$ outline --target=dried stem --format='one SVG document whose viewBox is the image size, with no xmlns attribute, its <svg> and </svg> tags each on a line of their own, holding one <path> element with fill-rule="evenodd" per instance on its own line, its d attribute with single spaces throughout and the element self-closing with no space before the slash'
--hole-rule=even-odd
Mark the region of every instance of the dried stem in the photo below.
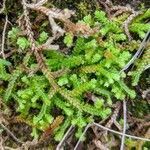
<svg viewBox="0 0 150 150">
<path fill-rule="evenodd" d="M 123 114 L 124 124 L 123 129 L 123 133 L 122 137 L 120 150 L 124 150 L 124 146 L 125 138 L 126 129 L 127 119 L 126 120 L 127 116 L 127 113 L 126 102 L 124 99 L 123 104 Z"/>
<path fill-rule="evenodd" d="M 134 10 L 129 7 L 121 6 L 114 6 L 109 10 L 112 11 L 117 11 L 122 10 L 124 12 L 129 12 L 134 13 Z"/>
<path fill-rule="evenodd" d="M 33 8 L 38 7 L 39 7 L 45 4 L 48 0 L 40 0 L 38 3 L 34 4 L 35 3 L 27 4 L 26 2 L 27 7 Z"/>
<path fill-rule="evenodd" d="M 5 150 L 3 146 L 4 141 L 1 135 L 0 140 L 0 148 L 1 150 Z"/>
<path fill-rule="evenodd" d="M 3 0 L 2 8 L 0 10 L 0 14 L 4 12 L 6 5 L 5 7 L 6 3 L 6 0 Z"/>
<path fill-rule="evenodd" d="M 21 141 L 8 129 L 5 125 L 2 124 L 4 123 L 0 123 L 0 126 L 11 136 L 14 140 L 20 144 L 21 144 L 25 143 Z"/>
<path fill-rule="evenodd" d="M 107 13 L 109 18 L 111 17 L 111 15 L 110 11 L 111 11 L 110 7 L 107 3 L 100 0 L 98 0 L 99 3 L 103 6 L 104 6 L 105 9 Z"/>
<path fill-rule="evenodd" d="M 116 105 L 116 107 L 114 111 L 112 116 L 111 117 L 111 118 L 106 125 L 107 129 L 108 127 L 109 129 L 116 120 L 120 110 L 121 104 L 119 101 Z"/>
<path fill-rule="evenodd" d="M 89 126 L 90 128 L 92 124 L 89 123 L 85 128 L 83 132 L 75 146 L 74 150 L 77 150 L 78 147 L 81 141 L 81 140 L 85 134 L 86 132 L 89 128 Z"/>
<path fill-rule="evenodd" d="M 131 65 L 132 64 L 133 64 L 136 59 L 139 58 L 143 51 L 146 45 L 150 39 L 150 31 L 148 31 L 140 45 L 139 49 L 137 51 L 127 64 L 126 64 L 120 72 L 121 73 L 128 69 Z"/>
<path fill-rule="evenodd" d="M 85 134 L 88 129 L 93 126 L 96 126 L 106 131 L 108 131 L 118 135 L 123 136 L 124 135 L 126 137 L 139 140 L 143 141 L 147 142 L 145 141 L 150 142 L 150 139 L 136 136 L 131 135 L 127 134 L 124 134 L 121 132 L 116 131 L 106 127 L 97 123 L 93 122 L 93 123 L 87 125 L 84 130 L 77 143 L 74 149 L 75 150 L 77 150 L 79 143 L 80 145 L 81 140 Z"/>
<path fill-rule="evenodd" d="M 103 144 L 100 140 L 99 140 L 94 140 L 94 143 L 97 148 L 101 150 L 110 150 L 104 145 Z"/>
<path fill-rule="evenodd" d="M 124 21 L 123 26 L 124 29 L 127 36 L 129 40 L 129 42 L 132 38 L 129 31 L 129 26 L 133 19 L 141 13 L 139 12 L 135 12 L 132 14 Z"/>
<path fill-rule="evenodd" d="M 4 150 L 18 150 L 20 149 L 13 148 L 6 146 L 5 145 Z"/>
<path fill-rule="evenodd" d="M 47 78 L 52 86 L 55 90 L 58 89 L 58 85 L 55 83 L 54 78 L 51 73 L 47 68 L 45 64 L 44 63 L 44 59 L 42 54 L 38 52 L 38 48 L 35 43 L 35 40 L 33 36 L 34 35 L 31 28 L 31 24 L 30 20 L 28 16 L 28 11 L 26 5 L 25 0 L 23 0 L 24 16 L 25 23 L 26 33 L 27 34 L 31 44 L 31 49 L 35 56 L 38 64 L 41 69 L 43 73 Z"/>
<path fill-rule="evenodd" d="M 5 42 L 5 38 L 6 30 L 8 22 L 8 16 L 6 15 L 5 19 L 6 17 L 5 22 L 5 24 L 3 29 L 2 38 L 2 43 L 1 50 L 0 54 L 2 55 L 3 59 L 5 59 L 4 48 Z"/>
<path fill-rule="evenodd" d="M 64 136 L 60 142 L 57 146 L 56 150 L 60 150 L 64 142 L 68 135 L 74 127 L 75 126 L 71 125 L 67 132 L 66 132 Z"/>
<path fill-rule="evenodd" d="M 34 4 L 26 4 L 25 2 L 26 7 L 30 8 L 30 9 L 38 11 L 46 15 L 48 18 L 52 29 L 53 37 L 57 37 L 57 38 L 63 35 L 64 35 L 65 31 L 70 32 L 74 35 L 76 36 L 80 34 L 84 36 L 88 36 L 93 34 L 93 33 L 97 32 L 97 29 L 91 29 L 89 26 L 82 23 L 74 23 L 69 20 L 70 17 L 75 14 L 75 12 L 71 10 L 66 9 L 62 10 L 57 8 L 47 8 L 43 6 Z M 62 22 L 64 23 L 64 28 L 63 30 L 60 26 L 59 27 L 55 21 L 55 19 L 57 19 Z"/>
<path fill-rule="evenodd" d="M 48 16 L 50 24 L 52 28 L 52 32 L 54 37 L 57 35 L 58 36 L 57 34 L 59 34 L 59 36 L 62 36 L 65 32 L 61 27 L 57 25 L 54 19 L 58 19 L 64 22 L 65 21 L 69 18 L 72 16 L 70 15 L 74 15 L 74 12 L 70 10 L 66 9 L 67 10 L 63 10 L 56 8 L 52 8 L 50 9 L 43 6 L 42 6 L 46 1 L 47 3 L 47 0 L 43 0 L 38 3 L 36 4 L 28 4 L 25 2 L 24 1 L 24 5 L 28 8 L 38 11 L 39 11 L 46 15 L 47 16 Z"/>
</svg>

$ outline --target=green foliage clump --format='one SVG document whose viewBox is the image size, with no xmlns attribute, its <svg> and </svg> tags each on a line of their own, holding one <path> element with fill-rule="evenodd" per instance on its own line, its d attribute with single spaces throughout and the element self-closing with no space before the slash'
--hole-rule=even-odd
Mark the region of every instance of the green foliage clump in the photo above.
<svg viewBox="0 0 150 150">
<path fill-rule="evenodd" d="M 139 15 L 135 17 L 129 25 L 129 29 L 131 33 L 134 33 L 132 34 L 139 36 L 137 37 L 143 39 L 146 33 L 146 32 L 150 30 L 150 23 L 149 25 L 148 21 L 150 17 L 150 9 L 146 9 L 148 10 L 143 10 Z M 129 17 L 129 14 L 128 16 L 125 12 L 124 14 L 118 17 L 112 19 L 115 21 L 120 24 L 120 23 Z"/>
<path fill-rule="evenodd" d="M 150 62 L 150 50 L 149 45 L 144 52 L 144 53 L 141 59 L 137 61 L 139 62 L 136 63 L 136 69 L 133 71 L 129 73 L 132 77 L 133 80 L 132 81 L 133 86 L 137 85 L 143 72 L 149 68 Z"/>
<path fill-rule="evenodd" d="M 8 81 L 8 86 L 3 97 L 6 102 L 14 101 L 17 105 L 16 111 L 20 113 L 20 116 L 33 124 L 33 131 L 32 135 L 37 136 L 38 130 L 45 130 L 53 121 L 57 114 L 61 114 L 65 117 L 65 121 L 55 131 L 55 140 L 60 141 L 69 126 L 73 125 L 78 128 L 76 134 L 77 138 L 81 135 L 83 128 L 89 123 L 95 120 L 95 118 L 104 119 L 110 115 L 112 103 L 122 100 L 124 100 L 127 95 L 132 99 L 134 99 L 136 95 L 134 90 L 130 89 L 124 81 L 125 73 L 120 73 L 120 71 L 132 56 L 131 52 L 129 48 L 133 41 L 128 41 L 123 29 L 122 28 L 122 22 L 117 18 L 113 20 L 109 20 L 106 15 L 105 12 L 97 10 L 94 14 L 85 16 L 81 22 L 89 26 L 93 29 L 97 28 L 98 30 L 96 33 L 88 37 L 78 36 L 76 39 L 68 32 L 64 38 L 64 44 L 71 49 L 71 53 L 67 55 L 64 54 L 59 51 L 49 50 L 44 52 L 44 61 L 47 66 L 47 70 L 51 72 L 54 76 L 54 80 L 57 84 L 59 88 L 54 89 L 40 70 L 32 74 L 27 74 L 27 72 L 16 67 L 14 73 L 7 73 L 5 67 L 10 64 L 0 58 L 0 65 L 1 79 Z M 27 39 L 22 35 L 20 35 L 20 30 L 17 28 L 13 28 L 8 34 L 12 45 L 26 50 L 30 45 Z M 30 54 L 24 61 L 27 65 L 28 69 L 34 70 L 37 65 L 35 64 L 34 59 L 30 59 Z M 36 40 L 37 45 L 44 43 L 48 37 L 48 33 L 43 31 Z M 130 31 L 141 34 L 139 29 L 136 30 L 134 21 L 131 25 Z M 145 32 L 149 29 L 145 27 L 148 25 L 145 23 L 143 32 Z M 68 69 L 62 74 L 58 74 L 59 71 L 64 72 L 62 71 Z"/>
<path fill-rule="evenodd" d="M 7 67 L 11 65 L 11 63 L 3 59 L 0 59 L 0 80 L 2 80 L 6 81 L 10 78 L 10 74 L 8 72 L 7 74 L 6 67 Z"/>
<path fill-rule="evenodd" d="M 150 24 L 149 23 L 145 24 L 145 20 L 148 20 L 150 17 L 150 9 L 148 9 L 145 11 L 140 15 L 135 18 L 133 22 L 130 26 L 131 33 L 132 32 L 133 32 L 139 35 L 140 38 L 144 38 L 145 34 L 149 29 L 150 31 Z"/>
<path fill-rule="evenodd" d="M 22 49 L 23 50 L 29 47 L 30 44 L 29 44 L 28 40 L 24 37 L 20 37 L 17 39 L 17 43 L 18 47 Z"/>
<path fill-rule="evenodd" d="M 8 33 L 8 38 L 10 38 L 11 42 L 14 42 L 15 43 L 18 37 L 21 33 L 21 30 L 17 27 L 13 27 Z"/>
<path fill-rule="evenodd" d="M 73 42 L 73 35 L 71 33 L 67 33 L 64 39 L 64 43 L 65 43 L 67 47 L 71 47 Z"/>
<path fill-rule="evenodd" d="M 40 33 L 38 40 L 40 44 L 44 43 L 44 41 L 45 43 L 48 38 L 48 33 L 47 33 L 44 31 Z"/>
</svg>

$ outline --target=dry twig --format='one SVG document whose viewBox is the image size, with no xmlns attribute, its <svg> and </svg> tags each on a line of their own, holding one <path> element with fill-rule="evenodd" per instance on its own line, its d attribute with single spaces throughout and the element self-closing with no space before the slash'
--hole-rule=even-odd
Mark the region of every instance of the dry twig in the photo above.
<svg viewBox="0 0 150 150">
<path fill-rule="evenodd" d="M 63 35 L 64 35 L 65 31 L 70 32 L 75 36 L 80 34 L 84 36 L 88 36 L 95 33 L 98 30 L 96 29 L 92 29 L 88 26 L 82 23 L 74 23 L 69 20 L 70 17 L 75 14 L 75 12 L 71 10 L 66 9 L 62 10 L 57 8 L 47 8 L 43 6 L 40 5 L 44 4 L 39 2 L 39 4 L 24 4 L 29 8 L 38 11 L 48 16 L 49 21 L 52 29 L 53 37 L 59 37 Z M 61 28 L 61 27 L 56 24 L 55 19 L 57 19 L 65 24 L 64 25 L 65 30 Z"/>
<path fill-rule="evenodd" d="M 4 150 L 18 150 L 20 149 L 13 148 L 6 146 L 5 145 Z"/>
<path fill-rule="evenodd" d="M 89 126 L 90 128 L 92 124 L 90 122 L 85 128 L 83 132 L 75 146 L 74 150 L 77 150 L 78 147 L 81 141 L 81 140 L 89 128 Z"/>
<path fill-rule="evenodd" d="M 126 132 L 126 126 L 127 120 L 126 122 L 127 118 L 126 120 L 127 116 L 127 113 L 126 102 L 124 99 L 123 104 L 123 114 L 124 124 L 123 129 L 123 133 L 122 137 L 120 150 L 124 150 L 125 134 Z"/>
<path fill-rule="evenodd" d="M 104 145 L 103 144 L 100 140 L 99 140 L 94 140 L 94 143 L 98 149 L 103 150 L 110 150 Z"/>
<path fill-rule="evenodd" d="M 0 10 L 0 14 L 4 12 L 6 3 L 6 0 L 3 0 L 2 8 Z"/>
<path fill-rule="evenodd" d="M 52 50 L 58 50 L 59 49 L 59 45 L 52 45 L 52 42 L 55 41 L 53 40 L 57 38 L 55 37 L 57 36 L 53 37 L 48 38 L 48 39 L 45 43 L 38 47 L 39 52 L 41 50 L 46 50 L 44 49 L 49 50 L 49 49 Z"/>
<path fill-rule="evenodd" d="M 150 142 L 150 139 L 142 137 L 135 136 L 127 134 L 124 134 L 120 132 L 116 131 L 106 127 L 94 122 L 92 123 L 87 125 L 84 130 L 77 143 L 75 146 L 74 150 L 77 150 L 79 143 L 80 145 L 81 140 L 85 134 L 88 129 L 93 126 L 96 126 L 106 131 L 108 131 L 115 134 L 122 136 L 124 135 L 126 137 L 139 140 Z"/>
<path fill-rule="evenodd" d="M 0 126 L 14 139 L 17 143 L 21 144 L 25 143 L 21 141 L 7 128 L 3 123 L 1 123 L 0 121 Z"/>
<path fill-rule="evenodd" d="M 143 51 L 147 43 L 149 42 L 150 38 L 150 31 L 148 31 L 140 45 L 139 49 L 137 51 L 134 55 L 129 61 L 123 68 L 120 72 L 121 73 L 126 70 L 132 65 L 130 64 L 133 64 L 136 59 L 139 58 Z"/>
<path fill-rule="evenodd" d="M 40 6 L 45 4 L 48 0 L 41 0 L 35 4 L 34 3 L 28 4 L 26 4 L 27 6 L 35 8 L 33 7 L 40 7 Z"/>
<path fill-rule="evenodd" d="M 54 89 L 56 90 L 58 89 L 58 85 L 54 82 L 54 78 L 51 73 L 47 68 L 45 64 L 44 63 L 44 59 L 42 54 L 40 53 L 39 52 L 38 47 L 36 45 L 35 40 L 33 36 L 34 36 L 33 32 L 31 28 L 31 23 L 28 15 L 28 11 L 27 9 L 25 0 L 22 1 L 24 12 L 24 18 L 25 24 L 24 29 L 26 29 L 26 33 L 30 41 L 31 45 L 31 50 L 34 54 L 35 56 L 40 69 L 41 69 L 43 73 L 47 78 Z"/>
<path fill-rule="evenodd" d="M 111 18 L 111 11 L 110 13 L 111 9 L 110 11 L 110 5 L 107 5 L 109 4 L 105 2 L 107 1 L 104 2 L 100 0 L 98 1 L 103 7 L 104 5 L 105 10 L 107 13 L 109 18 Z"/>
<path fill-rule="evenodd" d="M 104 125 L 108 128 L 111 128 L 112 124 L 115 122 L 118 116 L 120 110 L 121 104 L 119 101 L 116 105 L 116 107 L 114 111 L 112 117 L 111 115 L 111 119 L 106 123 L 108 124 Z"/>
<path fill-rule="evenodd" d="M 2 135 L 0 138 L 0 148 L 1 150 L 5 150 L 3 146 L 4 141 L 3 140 Z"/>
<path fill-rule="evenodd" d="M 129 12 L 134 13 L 134 11 L 131 7 L 121 6 L 114 6 L 109 10 L 112 11 L 118 11 L 122 10 L 122 12 Z"/>
<path fill-rule="evenodd" d="M 119 102 L 118 101 L 115 105 L 115 107 L 114 111 L 109 120 L 106 124 L 105 127 L 110 128 L 111 128 L 111 127 L 113 124 L 116 125 L 117 129 L 118 127 L 120 131 L 120 127 L 117 123 L 117 121 L 116 121 L 121 107 L 121 103 Z M 106 119 L 101 121 L 99 124 L 101 124 L 105 122 L 107 120 L 108 120 L 108 118 Z M 96 129 L 97 131 L 98 127 L 94 127 L 94 131 L 96 135 Z M 107 135 L 107 131 L 103 131 L 105 132 L 103 133 L 106 138 Z"/>
<path fill-rule="evenodd" d="M 139 15 L 141 12 L 135 12 L 132 14 L 124 21 L 123 26 L 126 34 L 129 40 L 133 39 L 132 38 L 129 31 L 129 25 L 135 17 Z"/>
<path fill-rule="evenodd" d="M 58 19 L 62 21 L 65 21 L 73 15 L 74 15 L 74 12 L 70 10 L 67 9 L 63 10 L 56 8 L 52 8 L 50 9 L 43 6 L 42 5 L 46 2 L 48 1 L 46 0 L 41 0 L 39 3 L 35 4 L 28 4 L 25 2 L 24 1 L 24 5 L 28 8 L 41 12 L 47 16 L 48 16 L 49 20 L 52 30 L 53 35 L 54 37 L 59 34 L 59 36 L 62 36 L 65 32 L 61 27 L 57 25 L 54 19 Z"/>
<path fill-rule="evenodd" d="M 3 29 L 2 38 L 2 43 L 0 55 L 2 55 L 3 59 L 5 59 L 4 49 L 5 41 L 5 35 L 8 22 L 8 16 L 6 15 L 5 19 L 6 17 L 5 22 L 5 24 Z"/>
<path fill-rule="evenodd" d="M 27 150 L 32 147 L 36 146 L 38 143 L 39 142 L 35 139 L 32 141 L 28 141 L 23 143 L 22 146 L 17 149 L 18 150 Z"/>
<path fill-rule="evenodd" d="M 72 124 L 69 129 L 67 131 L 62 139 L 57 146 L 56 150 L 60 150 L 65 140 L 68 136 L 71 131 L 74 127 Z"/>
</svg>

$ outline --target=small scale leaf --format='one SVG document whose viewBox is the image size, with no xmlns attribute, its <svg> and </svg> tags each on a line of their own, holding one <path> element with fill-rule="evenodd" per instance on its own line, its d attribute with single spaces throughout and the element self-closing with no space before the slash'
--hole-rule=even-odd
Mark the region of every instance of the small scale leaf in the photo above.
<svg viewBox="0 0 150 150">
<path fill-rule="evenodd" d="M 25 37 L 19 37 L 17 40 L 17 44 L 19 47 L 20 48 L 23 50 L 29 47 L 30 43 L 29 42 Z"/>
<path fill-rule="evenodd" d="M 73 43 L 73 35 L 70 33 L 66 33 L 64 40 L 64 43 L 68 46 L 66 47 L 71 47 Z"/>
</svg>

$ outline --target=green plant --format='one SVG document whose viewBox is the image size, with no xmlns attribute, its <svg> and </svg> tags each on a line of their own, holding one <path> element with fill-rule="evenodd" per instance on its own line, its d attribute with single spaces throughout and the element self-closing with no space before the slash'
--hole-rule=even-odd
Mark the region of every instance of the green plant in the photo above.
<svg viewBox="0 0 150 150">
<path fill-rule="evenodd" d="M 48 38 L 48 33 L 47 33 L 44 31 L 40 33 L 38 40 L 40 44 L 44 43 L 44 41 L 45 43 Z"/>
<path fill-rule="evenodd" d="M 21 30 L 17 27 L 12 27 L 12 28 L 8 33 L 8 37 L 11 41 L 12 42 L 16 42 L 16 41 L 18 37 L 21 33 Z"/>
<path fill-rule="evenodd" d="M 2 80 L 6 81 L 10 78 L 10 74 L 8 72 L 7 74 L 6 67 L 7 67 L 11 65 L 11 63 L 3 59 L 0 59 L 0 80 Z"/>
<path fill-rule="evenodd" d="M 22 49 L 23 50 L 28 48 L 30 44 L 29 44 L 28 40 L 24 37 L 20 37 L 17 39 L 17 43 L 18 47 Z"/>
<path fill-rule="evenodd" d="M 133 71 L 128 74 L 131 75 L 133 80 L 132 81 L 133 86 L 137 85 L 140 79 L 141 75 L 147 68 L 146 68 L 150 63 L 150 50 L 149 46 L 147 47 L 146 48 L 143 55 L 141 59 L 137 61 L 139 62 L 136 63 L 136 69 Z"/>
<path fill-rule="evenodd" d="M 5 90 L 3 97 L 6 103 L 13 101 L 18 105 L 16 111 L 20 113 L 20 116 L 29 122 L 33 125 L 33 130 L 32 135 L 37 138 L 39 134 L 38 130 L 44 131 L 53 121 L 57 113 L 63 115 L 65 119 L 61 126 L 55 130 L 55 139 L 60 142 L 66 130 L 71 124 L 77 127 L 77 131 L 76 136 L 79 137 L 85 126 L 89 123 L 95 120 L 95 118 L 104 119 L 111 114 L 112 103 L 122 100 L 124 100 L 127 95 L 133 100 L 136 96 L 134 90 L 130 89 L 124 80 L 126 76 L 125 73 L 120 73 L 120 71 L 132 56 L 130 48 L 134 41 L 128 41 L 124 31 L 122 28 L 122 23 L 124 20 L 120 21 L 120 18 L 109 20 L 104 11 L 97 11 L 93 14 L 85 16 L 81 22 L 93 29 L 98 28 L 97 32 L 90 36 L 89 37 L 79 36 L 75 38 L 70 32 L 65 34 L 64 41 L 65 45 L 72 48 L 70 54 L 66 55 L 58 51 L 51 50 L 45 51 L 42 60 L 39 60 L 38 64 L 42 65 L 47 67 L 31 74 L 28 74 L 29 71 L 33 71 L 37 66 L 37 64 L 34 57 L 30 54 L 25 57 L 22 64 L 15 64 L 13 72 L 9 73 L 5 69 L 8 64 L 3 60 L 0 61 L 1 80 L 7 80 L 8 86 Z M 13 28 L 8 34 L 13 46 L 26 50 L 30 45 L 26 37 L 22 35 L 17 36 L 20 31 L 18 28 Z M 143 29 L 136 29 L 136 23 L 141 21 L 137 20 L 131 24 L 129 30 L 141 37 L 149 28 L 149 24 L 143 24 Z M 48 33 L 42 32 L 36 40 L 37 45 L 43 44 L 48 38 Z M 60 71 L 62 72 L 67 69 L 63 74 L 55 75 Z M 36 51 L 37 56 L 41 59 L 40 54 Z M 88 93 L 91 93 L 92 97 L 87 97 Z M 52 86 L 55 82 L 56 88 Z M 49 71 L 51 76 L 49 77 Z M 137 43 L 136 39 L 134 42 Z"/>
<path fill-rule="evenodd" d="M 64 43 L 65 43 L 67 47 L 71 47 L 73 42 L 73 35 L 71 33 L 67 33 L 64 39 Z"/>
</svg>

